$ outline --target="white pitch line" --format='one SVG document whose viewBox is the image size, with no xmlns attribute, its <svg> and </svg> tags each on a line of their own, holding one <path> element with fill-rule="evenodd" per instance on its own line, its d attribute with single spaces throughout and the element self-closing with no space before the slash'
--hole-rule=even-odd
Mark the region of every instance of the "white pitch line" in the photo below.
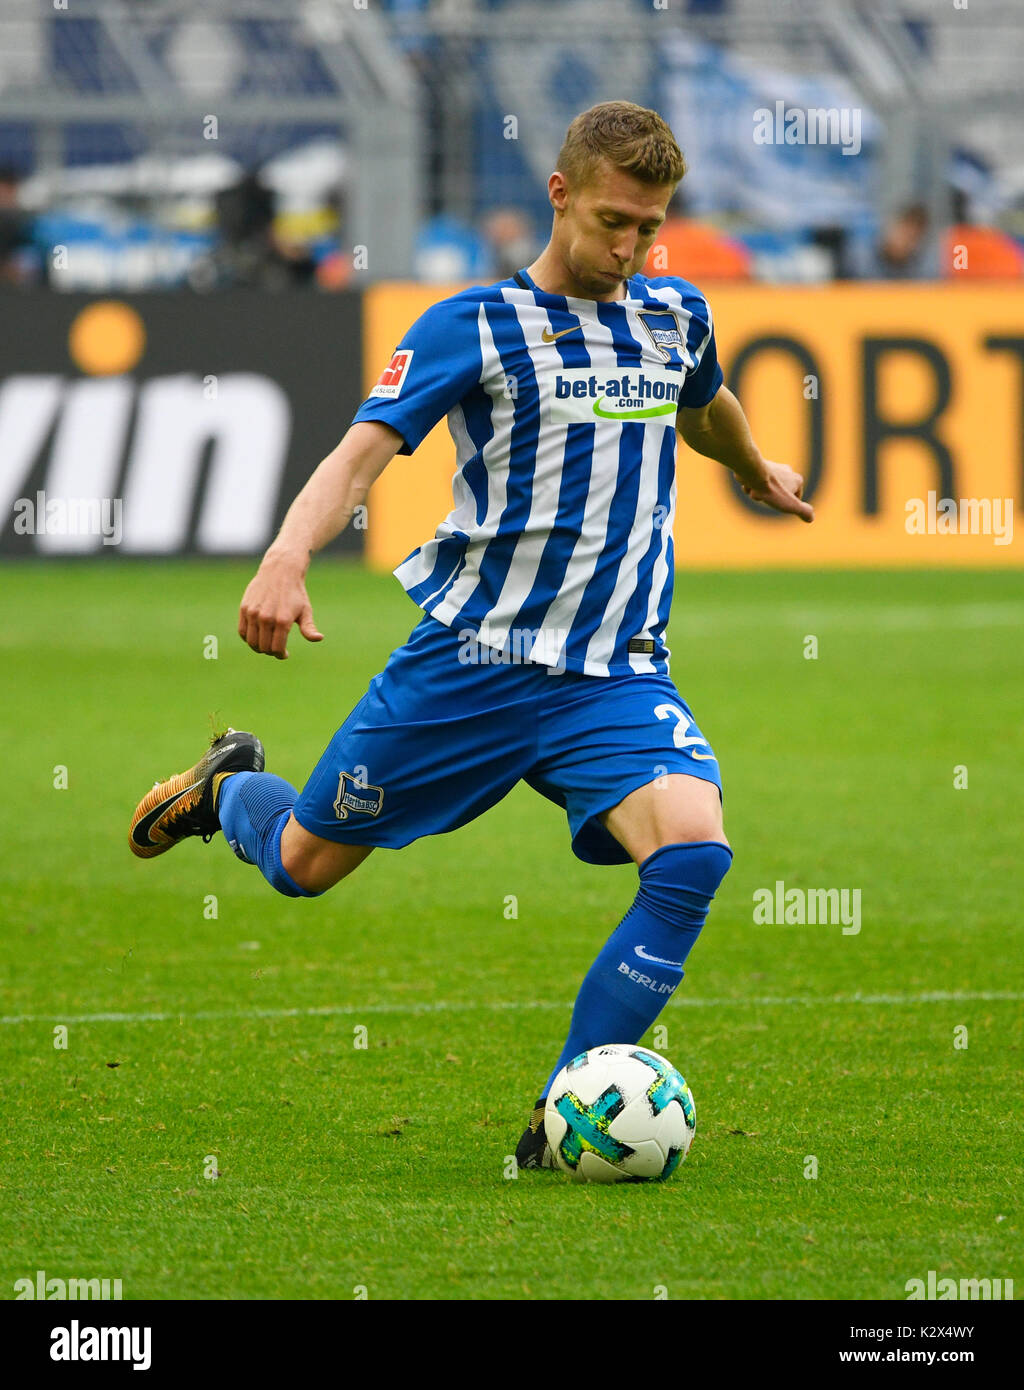
<svg viewBox="0 0 1024 1390">
<path fill-rule="evenodd" d="M 77 1015 L 43 1015 L 31 1014 L 0 1016 L 0 1025 L 47 1023 L 59 1024 L 192 1022 L 201 1021 L 362 1016 L 388 1013 L 418 1015 L 431 1013 L 541 1009 L 570 1010 L 571 1002 L 541 1001 L 475 1001 L 402 1004 L 339 1005 L 266 1009 L 219 1010 L 186 1012 L 105 1012 Z M 673 1005 L 692 1008 L 823 1007 L 849 1004 L 898 1006 L 930 1003 L 1024 1001 L 1024 992 L 1000 991 L 963 992 L 932 991 L 915 994 L 864 994 L 821 996 L 748 997 L 708 999 L 686 997 L 673 1001 Z"/>
</svg>

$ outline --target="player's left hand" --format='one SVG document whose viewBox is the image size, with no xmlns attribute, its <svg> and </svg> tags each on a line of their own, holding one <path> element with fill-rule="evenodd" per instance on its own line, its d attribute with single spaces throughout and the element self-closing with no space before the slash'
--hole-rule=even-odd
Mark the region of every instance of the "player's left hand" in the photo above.
<svg viewBox="0 0 1024 1390">
<path fill-rule="evenodd" d="M 780 512 L 793 514 L 808 523 L 814 520 L 814 508 L 802 499 L 804 480 L 800 474 L 785 464 L 765 461 L 766 477 L 763 484 L 750 486 L 740 481 L 746 495 Z"/>
</svg>

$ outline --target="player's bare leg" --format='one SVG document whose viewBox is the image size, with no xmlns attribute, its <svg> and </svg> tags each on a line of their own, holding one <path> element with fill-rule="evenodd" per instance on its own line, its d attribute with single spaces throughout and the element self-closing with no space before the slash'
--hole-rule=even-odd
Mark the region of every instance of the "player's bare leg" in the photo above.
<svg viewBox="0 0 1024 1390">
<path fill-rule="evenodd" d="M 280 848 L 282 863 L 292 879 L 310 894 L 319 894 L 332 887 L 361 864 L 372 851 L 372 846 L 338 843 L 315 835 L 305 829 L 292 814 L 282 831 Z"/>
<path fill-rule="evenodd" d="M 635 790 L 599 818 L 638 865 L 661 847 L 671 844 L 712 840 L 728 846 L 724 832 L 721 798 L 716 784 L 688 774 L 673 773 L 665 775 Z"/>
</svg>

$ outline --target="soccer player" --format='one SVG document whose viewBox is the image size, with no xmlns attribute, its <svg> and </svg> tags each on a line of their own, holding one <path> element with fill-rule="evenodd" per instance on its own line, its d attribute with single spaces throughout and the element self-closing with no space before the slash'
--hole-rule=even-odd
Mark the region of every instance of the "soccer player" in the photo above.
<svg viewBox="0 0 1024 1390">
<path fill-rule="evenodd" d="M 304 579 L 312 556 L 340 532 L 395 453 L 411 454 L 444 415 L 455 445 L 454 510 L 394 572 L 424 615 L 335 734 L 302 791 L 264 770 L 263 747 L 254 735 L 228 731 L 191 770 L 154 787 L 134 812 L 130 846 L 141 858 L 158 855 L 188 836 L 223 834 L 235 853 L 285 896 L 317 897 L 353 872 L 372 851 L 457 829 L 498 802 L 521 779 L 566 810 L 574 853 L 588 864 L 636 863 L 637 897 L 583 979 L 565 1043 L 516 1150 L 521 1167 L 550 1166 L 542 1121 L 546 1092 L 563 1063 L 596 1044 L 638 1042 L 674 991 L 732 856 L 723 828 L 719 764 L 671 677 L 664 636 L 673 585 L 672 526 L 677 497 L 676 438 L 733 471 L 749 497 L 810 522 L 799 473 L 763 458 L 718 365 L 711 311 L 701 291 L 678 277 L 645 278 L 642 268 L 686 165 L 671 131 L 656 112 L 625 102 L 606 102 L 574 118 L 547 186 L 554 219 L 550 241 L 532 265 L 493 285 L 465 290 L 429 308 L 409 329 L 343 438 L 302 488 L 242 598 L 238 631 L 253 650 L 283 660 L 293 624 L 308 641 L 320 641 Z"/>
</svg>

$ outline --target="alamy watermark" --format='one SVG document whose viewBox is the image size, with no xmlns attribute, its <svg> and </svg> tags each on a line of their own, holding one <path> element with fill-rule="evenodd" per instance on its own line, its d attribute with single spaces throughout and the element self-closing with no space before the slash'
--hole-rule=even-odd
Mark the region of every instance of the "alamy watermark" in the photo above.
<svg viewBox="0 0 1024 1390">
<path fill-rule="evenodd" d="M 836 145 L 844 156 L 853 156 L 860 153 L 862 146 L 862 109 L 857 107 L 829 108 L 810 108 L 788 107 L 782 99 L 775 101 L 774 109 L 766 107 L 759 108 L 753 112 L 753 141 L 759 145 Z"/>
<path fill-rule="evenodd" d="M 905 529 L 908 534 L 952 534 L 993 535 L 995 545 L 1010 545 L 1013 535 L 1013 498 L 939 498 L 935 491 L 929 491 L 926 498 L 910 498 L 905 505 L 906 516 Z"/>
<path fill-rule="evenodd" d="M 45 491 L 39 490 L 34 497 L 22 497 L 15 500 L 13 530 L 16 535 L 45 535 L 100 536 L 104 545 L 118 545 L 123 537 L 122 515 L 123 503 L 122 498 L 79 498 L 47 497 Z"/>
<path fill-rule="evenodd" d="M 922 1300 L 946 1301 L 951 1300 L 1002 1300 L 1013 1301 L 1013 1279 L 995 1278 L 939 1278 L 936 1271 L 928 1270 L 926 1279 L 914 1278 L 907 1281 L 904 1287 L 907 1294 L 907 1301 Z"/>
<path fill-rule="evenodd" d="M 833 888 L 806 889 L 786 888 L 784 881 L 778 880 L 773 888 L 758 888 L 753 893 L 753 920 L 755 924 L 798 925 L 841 925 L 843 935 L 857 935 L 861 929 L 861 889 Z"/>
<path fill-rule="evenodd" d="M 14 1281 L 15 1301 L 28 1300 L 47 1300 L 52 1301 L 75 1300 L 121 1300 L 123 1296 L 121 1278 L 73 1278 L 48 1277 L 44 1271 L 37 1270 L 34 1277 L 24 1277 Z"/>
<path fill-rule="evenodd" d="M 501 665 L 535 663 L 546 665 L 551 671 L 561 672 L 565 670 L 565 646 L 569 629 L 559 628 L 505 628 L 493 626 L 484 622 L 479 629 L 461 629 L 458 634 L 459 643 L 458 660 L 460 664 Z"/>
<path fill-rule="evenodd" d="M 131 1362 L 134 1370 L 148 1370 L 152 1363 L 152 1336 L 150 1327 L 103 1327 L 83 1326 L 73 1319 L 68 1327 L 55 1327 L 51 1333 L 50 1359 L 54 1361 L 120 1361 Z"/>
</svg>

